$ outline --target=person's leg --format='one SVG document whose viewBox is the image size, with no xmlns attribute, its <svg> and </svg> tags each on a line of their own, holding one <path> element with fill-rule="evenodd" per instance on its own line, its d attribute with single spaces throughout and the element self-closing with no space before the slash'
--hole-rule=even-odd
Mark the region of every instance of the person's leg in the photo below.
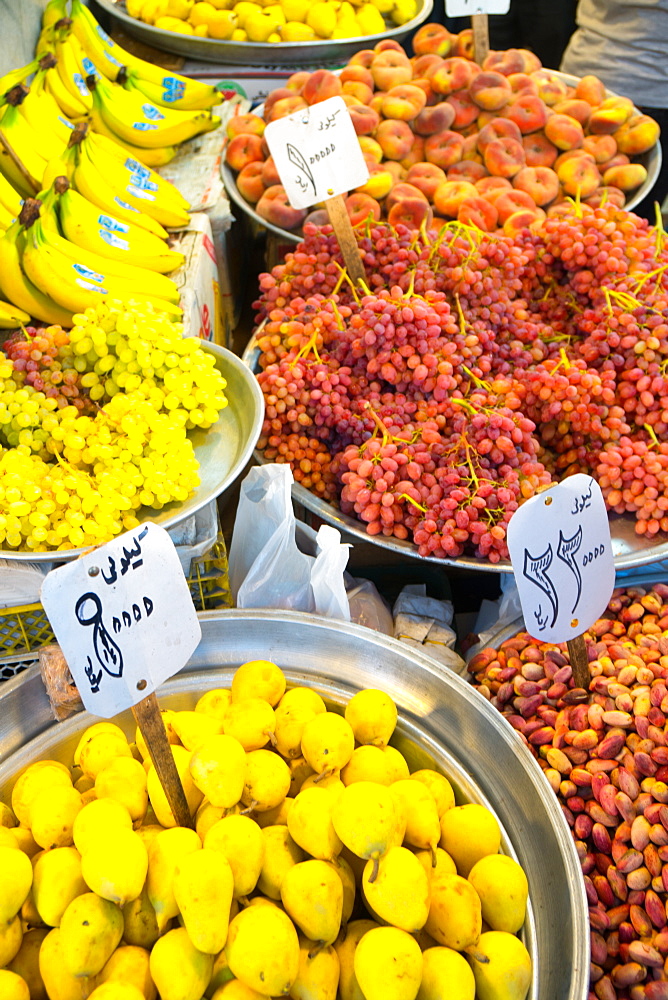
<svg viewBox="0 0 668 1000">
<path fill-rule="evenodd" d="M 650 192 L 633 210 L 638 215 L 649 220 L 653 224 L 656 220 L 655 204 L 657 201 L 661 207 L 668 194 L 668 109 L 660 108 L 642 107 L 639 111 L 654 118 L 660 126 L 661 130 L 660 142 L 662 153 L 662 162 L 660 172 L 655 184 Z"/>
</svg>

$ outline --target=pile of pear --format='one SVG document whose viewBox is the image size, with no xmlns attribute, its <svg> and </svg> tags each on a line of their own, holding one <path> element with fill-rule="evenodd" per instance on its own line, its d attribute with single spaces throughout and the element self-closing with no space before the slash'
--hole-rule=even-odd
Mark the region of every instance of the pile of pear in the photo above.
<svg viewBox="0 0 668 1000">
<path fill-rule="evenodd" d="M 56 760 L 34 761 L 16 778 L 9 803 L 0 803 L 0 998 L 9 1000 L 263 1000 L 267 997 L 324 1000 L 524 1000 L 532 981 L 532 959 L 518 934 L 525 920 L 529 883 L 519 863 L 501 851 L 501 830 L 493 813 L 480 803 L 458 803 L 449 779 L 433 768 L 410 771 L 405 757 L 389 743 L 397 723 L 397 707 L 386 693 L 371 688 L 357 692 L 343 709 L 329 706 L 312 687 L 287 688 L 284 673 L 270 661 L 254 660 L 237 668 L 230 689 L 214 688 L 201 696 L 192 711 L 163 711 L 163 719 L 194 824 L 192 828 L 177 825 L 139 729 L 132 742 L 115 722 L 99 722 L 82 733 L 70 767 Z"/>
</svg>

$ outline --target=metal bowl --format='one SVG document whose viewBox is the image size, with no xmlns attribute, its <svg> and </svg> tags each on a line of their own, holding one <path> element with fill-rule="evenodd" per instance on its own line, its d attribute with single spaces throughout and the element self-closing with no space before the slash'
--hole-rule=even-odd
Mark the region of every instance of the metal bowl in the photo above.
<svg viewBox="0 0 668 1000">
<path fill-rule="evenodd" d="M 139 520 L 156 522 L 166 529 L 174 527 L 204 507 L 226 490 L 240 475 L 251 458 L 264 419 L 264 400 L 257 381 L 242 361 L 230 351 L 213 343 L 202 341 L 202 349 L 214 355 L 217 366 L 227 381 L 226 395 L 229 403 L 221 413 L 218 422 L 207 430 L 195 430 L 189 433 L 199 465 L 200 486 L 196 487 L 186 501 L 170 503 L 159 510 L 141 507 L 137 513 Z M 52 550 L 44 552 L 20 551 L 0 548 L 0 559 L 38 563 L 69 561 L 79 556 L 86 549 Z"/>
<path fill-rule="evenodd" d="M 328 65 L 341 65 L 360 48 L 373 47 L 380 39 L 391 38 L 401 42 L 426 20 L 433 8 L 433 0 L 419 0 L 420 5 L 416 16 L 401 26 L 389 26 L 384 33 L 348 39 L 271 43 L 241 42 L 198 37 L 157 28 L 128 15 L 124 0 L 96 0 L 97 5 L 120 23 L 128 34 L 153 47 L 175 53 L 193 60 L 236 65 L 294 67 L 309 65 L 318 68 Z"/>
<path fill-rule="evenodd" d="M 184 670 L 160 688 L 159 697 L 163 708 L 191 709 L 203 690 L 230 685 L 233 669 L 247 660 L 269 657 L 285 670 L 289 683 L 316 687 L 330 704 L 341 707 L 359 688 L 380 686 L 397 701 L 400 722 L 392 743 L 406 755 L 412 768 L 435 766 L 451 778 L 459 801 L 477 801 L 493 809 L 503 830 L 502 850 L 518 859 L 528 875 L 531 903 L 523 935 L 534 962 L 534 976 L 528 999 L 586 1000 L 589 975 L 589 928 L 584 883 L 571 834 L 556 799 L 535 760 L 503 717 L 463 679 L 398 641 L 363 627 L 294 612 L 226 611 L 201 614 L 202 641 Z M 86 712 L 54 725 L 37 666 L 29 670 L 0 688 L 0 798 L 7 800 L 16 777 L 30 761 L 53 756 L 69 764 L 80 732 L 95 720 Z M 134 721 L 129 711 L 116 719 L 129 735 L 134 733 Z"/>
</svg>

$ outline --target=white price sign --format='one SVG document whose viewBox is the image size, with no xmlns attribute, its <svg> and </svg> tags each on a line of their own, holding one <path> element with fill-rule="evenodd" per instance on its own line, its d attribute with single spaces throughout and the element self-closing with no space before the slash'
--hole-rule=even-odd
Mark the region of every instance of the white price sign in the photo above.
<svg viewBox="0 0 668 1000">
<path fill-rule="evenodd" d="M 50 572 L 42 583 L 41 600 L 86 709 L 97 716 L 109 718 L 141 701 L 185 665 L 201 638 L 201 629 L 175 546 L 166 529 L 149 522 Z"/>
<path fill-rule="evenodd" d="M 510 0 L 445 0 L 446 15 L 450 17 L 456 17 L 483 14 L 507 14 L 510 8 Z"/>
<path fill-rule="evenodd" d="M 513 515 L 508 526 L 507 541 L 527 630 L 535 638 L 549 642 L 564 642 L 586 631 L 605 611 L 614 587 L 615 572 L 608 517 L 600 487 L 591 476 L 577 474 L 528 500 Z"/>
<path fill-rule="evenodd" d="M 369 173 L 347 106 L 341 97 L 332 97 L 270 123 L 266 127 L 264 135 L 278 173 L 291 205 L 298 209 L 304 209 L 316 203 L 347 192 L 365 183 Z"/>
</svg>

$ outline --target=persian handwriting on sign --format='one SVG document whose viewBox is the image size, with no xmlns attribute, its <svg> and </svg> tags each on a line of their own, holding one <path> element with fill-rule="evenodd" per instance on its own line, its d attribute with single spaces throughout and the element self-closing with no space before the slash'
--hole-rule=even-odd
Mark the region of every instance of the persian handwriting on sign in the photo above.
<svg viewBox="0 0 668 1000">
<path fill-rule="evenodd" d="M 129 549 L 123 546 L 123 555 L 120 560 L 121 570 L 121 574 L 123 577 L 130 567 L 136 569 L 143 564 L 143 560 L 139 558 L 141 554 L 141 547 L 139 543 L 147 534 L 147 530 L 145 527 L 133 540 L 133 546 Z M 110 585 L 116 582 L 117 576 L 115 567 L 116 563 L 115 559 L 110 555 L 108 556 L 109 570 L 109 575 L 102 574 L 105 583 Z"/>
<path fill-rule="evenodd" d="M 336 123 L 336 118 L 340 111 L 337 109 L 325 119 L 320 121 L 318 124 L 318 130 L 321 131 L 326 130 L 333 127 Z"/>
</svg>

